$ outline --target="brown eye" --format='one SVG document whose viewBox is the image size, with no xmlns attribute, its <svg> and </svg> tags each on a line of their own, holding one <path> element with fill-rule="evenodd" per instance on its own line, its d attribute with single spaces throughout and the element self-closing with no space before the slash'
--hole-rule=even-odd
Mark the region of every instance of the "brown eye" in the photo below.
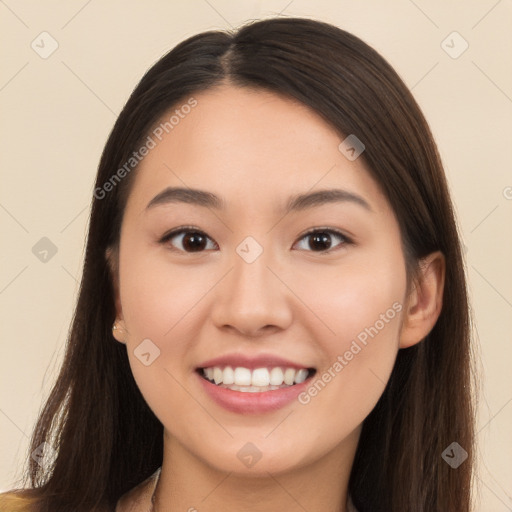
<svg viewBox="0 0 512 512">
<path fill-rule="evenodd" d="M 342 241 L 335 246 L 333 250 L 337 248 L 351 243 L 351 240 L 336 230 L 330 229 L 316 229 L 305 234 L 300 240 L 306 240 L 306 244 L 302 246 L 302 249 L 310 250 L 314 252 L 326 252 L 330 250 L 333 244 L 331 239 L 335 237 Z"/>
<path fill-rule="evenodd" d="M 184 252 L 201 252 L 206 249 L 212 247 L 208 247 L 208 241 L 211 240 L 206 234 L 198 230 L 184 229 L 180 229 L 167 234 L 161 239 L 161 243 L 171 244 L 176 250 Z"/>
</svg>

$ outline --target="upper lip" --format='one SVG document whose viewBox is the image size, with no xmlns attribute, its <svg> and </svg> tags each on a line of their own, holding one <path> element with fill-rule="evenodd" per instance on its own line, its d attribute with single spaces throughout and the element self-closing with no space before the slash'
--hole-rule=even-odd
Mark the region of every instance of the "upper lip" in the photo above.
<svg viewBox="0 0 512 512">
<path fill-rule="evenodd" d="M 251 356 L 240 354 L 226 354 L 203 362 L 197 367 L 200 368 L 230 366 L 234 368 L 239 367 L 247 368 L 252 370 L 254 369 L 266 367 L 280 367 L 300 369 L 304 368 L 308 369 L 313 367 L 288 360 L 276 355 L 268 354 L 261 354 L 257 356 Z"/>
</svg>

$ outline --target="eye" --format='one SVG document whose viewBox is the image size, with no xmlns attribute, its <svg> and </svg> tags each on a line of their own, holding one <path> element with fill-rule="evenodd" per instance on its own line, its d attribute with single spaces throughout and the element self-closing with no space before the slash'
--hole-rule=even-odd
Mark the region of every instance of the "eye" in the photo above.
<svg viewBox="0 0 512 512">
<path fill-rule="evenodd" d="M 351 240 L 340 232 L 336 230 L 328 228 L 317 228 L 306 233 L 300 240 L 306 240 L 306 247 L 301 247 L 308 249 L 308 247 L 314 251 L 312 252 L 330 252 L 345 245 L 353 243 Z M 332 245 L 331 237 L 334 236 L 341 240 L 341 243 L 331 249 Z"/>
<path fill-rule="evenodd" d="M 177 244 L 181 244 L 183 248 L 173 248 L 173 250 L 184 252 L 201 252 L 208 247 L 208 240 L 212 241 L 205 233 L 193 227 L 181 227 L 167 233 L 158 241 L 163 244 L 174 244 L 170 242 L 174 239 L 178 240 Z"/>
<path fill-rule="evenodd" d="M 201 252 L 212 247 L 208 247 L 208 240 L 214 243 L 213 249 L 218 248 L 217 244 L 202 231 L 192 226 L 190 227 L 181 227 L 165 234 L 159 241 L 161 244 L 170 244 L 173 250 L 180 252 Z M 306 240 L 306 247 L 303 245 L 301 249 L 311 250 L 314 252 L 322 252 L 326 253 L 348 244 L 352 244 L 352 241 L 346 236 L 337 230 L 329 228 L 316 228 L 303 235 L 299 240 Z M 342 241 L 333 249 L 331 239 L 333 236 Z M 175 238 L 182 247 L 176 248 L 173 241 Z"/>
</svg>

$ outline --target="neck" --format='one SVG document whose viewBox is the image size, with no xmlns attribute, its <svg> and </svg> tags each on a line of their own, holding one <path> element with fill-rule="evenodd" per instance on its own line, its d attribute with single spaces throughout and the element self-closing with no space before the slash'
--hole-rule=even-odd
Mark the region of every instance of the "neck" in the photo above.
<svg viewBox="0 0 512 512">
<path fill-rule="evenodd" d="M 274 473 L 270 471 L 262 471 L 257 474 L 243 474 L 218 470 L 197 457 L 176 440 L 166 433 L 164 437 L 164 458 L 158 483 L 155 490 L 153 512 L 212 512 L 220 510 L 231 512 L 242 510 L 249 512 L 268 512 L 268 510 L 286 510 L 290 512 L 304 512 L 304 510 L 326 510 L 340 512 L 350 512 L 347 507 L 348 495 L 348 483 L 360 430 L 356 430 L 340 444 L 319 460 L 289 471 Z"/>
</svg>

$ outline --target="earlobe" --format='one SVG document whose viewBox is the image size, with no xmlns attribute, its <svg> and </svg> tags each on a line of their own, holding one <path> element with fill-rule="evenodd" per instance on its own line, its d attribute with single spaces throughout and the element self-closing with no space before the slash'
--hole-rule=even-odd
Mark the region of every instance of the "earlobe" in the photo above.
<svg viewBox="0 0 512 512">
<path fill-rule="evenodd" d="M 116 321 L 113 325 L 112 330 L 112 334 L 115 339 L 119 342 L 124 344 L 125 342 L 126 344 L 126 335 L 124 327 L 124 323 L 121 321 L 116 319 Z"/>
<path fill-rule="evenodd" d="M 120 298 L 117 259 L 117 252 L 109 246 L 105 252 L 105 258 L 108 266 L 112 284 L 116 314 L 116 319 L 112 327 L 112 335 L 119 343 L 125 343 L 126 333 L 123 316 Z"/>
<path fill-rule="evenodd" d="M 407 348 L 420 342 L 427 336 L 434 326 L 441 312 L 445 278 L 445 257 L 439 250 L 421 260 L 419 274 L 415 280 L 414 285 L 405 309 L 400 340 L 399 348 Z"/>
</svg>

